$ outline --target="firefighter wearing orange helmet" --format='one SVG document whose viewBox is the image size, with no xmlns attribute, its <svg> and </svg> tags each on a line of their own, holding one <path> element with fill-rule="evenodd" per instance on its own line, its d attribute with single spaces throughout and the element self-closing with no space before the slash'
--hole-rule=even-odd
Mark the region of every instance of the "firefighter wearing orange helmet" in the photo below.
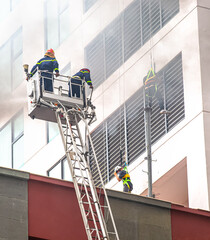
<svg viewBox="0 0 210 240">
<path fill-rule="evenodd" d="M 48 49 L 45 54 L 44 57 L 45 58 L 40 59 L 33 67 L 28 75 L 27 80 L 31 77 L 36 73 L 37 69 L 41 71 L 41 76 L 40 83 L 41 87 L 43 82 L 44 82 L 44 90 L 46 91 L 53 92 L 53 73 L 54 71 L 57 78 L 59 75 L 59 65 L 55 57 L 55 54 L 53 49 Z"/>
</svg>

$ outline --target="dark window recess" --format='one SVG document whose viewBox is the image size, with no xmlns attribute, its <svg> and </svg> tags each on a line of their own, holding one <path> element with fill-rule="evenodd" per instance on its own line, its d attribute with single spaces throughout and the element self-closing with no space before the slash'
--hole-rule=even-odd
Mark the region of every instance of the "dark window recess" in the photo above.
<svg viewBox="0 0 210 240">
<path fill-rule="evenodd" d="M 91 134 L 95 150 L 105 184 L 109 179 L 113 177 L 114 167 L 121 164 L 121 153 L 123 157 L 127 148 L 128 162 L 131 163 L 145 151 L 145 136 L 144 113 L 144 107 L 143 88 L 140 88 L 121 106 L 102 123 Z M 159 89 L 164 100 L 164 104 L 171 113 L 169 116 L 159 114 L 160 110 L 156 98 L 153 99 L 153 106 L 151 118 L 151 139 L 153 144 L 185 118 L 183 81 L 182 66 L 182 56 L 180 52 L 176 57 L 157 73 L 159 81 Z M 91 169 L 94 180 L 97 181 L 98 177 L 97 171 L 92 159 L 90 157 Z M 92 151 L 90 148 L 90 155 L 92 155 Z"/>
<path fill-rule="evenodd" d="M 179 0 L 135 0 L 120 14 L 98 35 L 85 47 L 85 65 L 90 68 L 94 86 L 97 87 L 112 74 L 126 61 L 149 40 L 179 12 Z"/>
</svg>

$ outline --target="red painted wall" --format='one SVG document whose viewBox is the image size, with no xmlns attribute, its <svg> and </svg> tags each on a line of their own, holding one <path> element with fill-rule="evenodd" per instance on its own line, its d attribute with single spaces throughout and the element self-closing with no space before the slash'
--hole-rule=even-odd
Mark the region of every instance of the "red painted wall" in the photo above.
<svg viewBox="0 0 210 240">
<path fill-rule="evenodd" d="M 172 240 L 210 240 L 210 212 L 205 211 L 186 208 L 181 206 L 171 204 L 171 216 L 172 236 Z"/>
<path fill-rule="evenodd" d="M 29 236 L 43 239 L 58 240 L 85 240 L 87 239 L 85 230 L 76 196 L 73 185 L 73 183 L 52 179 L 31 174 L 28 183 L 28 210 Z"/>
</svg>

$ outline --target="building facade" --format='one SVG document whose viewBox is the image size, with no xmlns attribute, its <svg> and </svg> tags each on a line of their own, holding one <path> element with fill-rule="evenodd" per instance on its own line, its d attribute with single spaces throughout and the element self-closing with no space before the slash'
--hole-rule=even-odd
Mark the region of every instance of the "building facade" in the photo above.
<svg viewBox="0 0 210 240">
<path fill-rule="evenodd" d="M 28 63 L 31 68 L 44 54 L 47 48 L 53 48 L 59 64 L 60 72 L 67 76 L 73 74 L 83 67 L 90 68 L 94 88 L 93 103 L 96 107 L 97 120 L 91 127 L 91 134 L 103 177 L 107 187 L 117 190 L 122 190 L 122 185 L 115 180 L 113 173 L 114 167 L 122 163 L 122 156 L 126 156 L 135 194 L 147 195 L 147 166 L 145 146 L 143 79 L 152 66 L 156 71 L 159 81 L 159 88 L 164 100 L 164 105 L 172 114 L 160 116 L 157 101 L 153 99 L 152 120 L 152 142 L 153 192 L 156 198 L 181 204 L 189 207 L 210 210 L 209 190 L 210 176 L 209 169 L 210 159 L 208 146 L 210 139 L 209 131 L 210 123 L 209 115 L 210 107 L 208 75 L 208 65 L 210 61 L 208 53 L 210 48 L 208 38 L 210 32 L 209 17 L 210 5 L 207 0 L 97 0 L 93 1 L 87 0 L 72 1 L 64 0 L 42 0 L 38 1 L 12 0 L 5 8 L 1 15 L 0 30 L 4 33 L 0 40 L 0 81 L 1 85 L 0 96 L 0 107 L 1 111 L 0 124 L 0 166 L 12 168 L 69 180 L 71 179 L 65 158 L 62 144 L 56 124 L 29 118 L 27 110 L 27 86 L 22 68 L 23 63 Z M 97 179 L 97 174 L 90 160 L 90 165 L 94 178 Z"/>
</svg>

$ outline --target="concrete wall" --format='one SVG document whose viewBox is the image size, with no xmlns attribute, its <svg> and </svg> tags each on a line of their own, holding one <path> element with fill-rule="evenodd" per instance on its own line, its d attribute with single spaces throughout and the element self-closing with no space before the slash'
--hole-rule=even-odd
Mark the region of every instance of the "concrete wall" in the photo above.
<svg viewBox="0 0 210 240">
<path fill-rule="evenodd" d="M 115 191 L 108 190 L 108 195 L 110 200 L 110 204 L 113 212 L 120 240 L 129 240 L 127 239 L 137 240 L 141 239 L 148 240 L 152 239 L 159 240 L 171 240 L 171 223 L 170 208 L 171 204 L 167 202 L 159 201 L 152 199 L 131 194 L 127 194 Z"/>
<path fill-rule="evenodd" d="M 59 180 L 8 169 L 0 168 L 0 240 L 25 240 L 29 239 L 64 240 L 74 240 L 87 239 L 73 184 L 72 182 Z M 206 211 L 196 210 L 172 204 L 171 203 L 132 194 L 128 194 L 111 190 L 107 190 L 107 192 L 118 232 L 120 240 L 129 240 L 127 239 L 137 240 L 141 239 L 146 240 L 209 240 L 210 232 L 210 212 Z"/>
<path fill-rule="evenodd" d="M 0 240 L 28 240 L 28 182 L 29 174 L 27 173 L 4 168 L 0 168 Z"/>
</svg>

